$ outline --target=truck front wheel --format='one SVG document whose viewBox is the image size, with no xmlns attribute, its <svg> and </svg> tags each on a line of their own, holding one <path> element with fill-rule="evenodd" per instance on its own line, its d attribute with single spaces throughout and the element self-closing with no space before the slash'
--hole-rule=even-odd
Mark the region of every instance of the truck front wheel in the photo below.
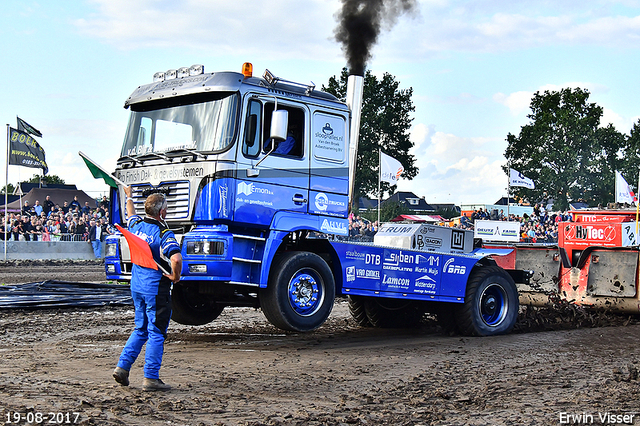
<svg viewBox="0 0 640 426">
<path fill-rule="evenodd" d="M 173 285 L 172 296 L 172 320 L 178 323 L 186 325 L 201 325 L 209 323 L 213 321 L 220 315 L 225 305 L 221 305 L 197 292 L 197 287 L 178 283 Z"/>
<path fill-rule="evenodd" d="M 485 266 L 478 268 L 472 272 L 467 285 L 464 303 L 457 306 L 456 315 L 458 328 L 461 333 L 466 335 L 485 336 L 505 334 L 511 331 L 517 319 L 519 307 L 519 302 L 517 288 L 512 278 L 501 268 L 497 266 Z"/>
<path fill-rule="evenodd" d="M 327 263 L 318 255 L 308 252 L 287 252 L 275 260 L 269 279 L 267 288 L 260 290 L 260 304 L 265 316 L 273 325 L 284 330 L 304 332 L 313 330 L 321 326 L 329 316 L 333 306 L 335 295 L 335 284 L 332 272 Z"/>
</svg>

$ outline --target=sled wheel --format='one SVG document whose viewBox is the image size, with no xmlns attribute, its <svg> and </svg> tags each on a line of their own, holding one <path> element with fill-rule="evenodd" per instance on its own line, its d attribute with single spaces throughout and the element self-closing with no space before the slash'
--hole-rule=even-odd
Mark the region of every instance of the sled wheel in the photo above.
<svg viewBox="0 0 640 426">
<path fill-rule="evenodd" d="M 505 334 L 511 331 L 517 319 L 519 307 L 518 292 L 513 279 L 501 268 L 497 266 L 486 266 L 475 269 L 471 274 L 467 285 L 464 303 L 457 306 L 457 323 L 459 331 L 466 335 L 485 336 Z"/>
<path fill-rule="evenodd" d="M 327 263 L 318 255 L 308 252 L 288 252 L 276 259 L 272 269 L 267 288 L 260 291 L 260 304 L 266 318 L 274 325 L 279 328 L 290 331 L 311 331 L 321 326 L 328 317 L 333 307 L 335 295 L 335 284 L 332 272 Z"/>
<path fill-rule="evenodd" d="M 209 323 L 213 321 L 220 315 L 224 308 L 224 305 L 219 304 L 210 298 L 208 298 L 198 292 L 196 287 L 192 285 L 186 285 L 179 283 L 173 285 L 172 296 L 172 320 L 178 323 L 186 325 L 201 325 Z"/>
<path fill-rule="evenodd" d="M 424 310 L 419 307 L 418 302 L 399 299 L 380 298 L 376 297 L 371 297 L 366 299 L 364 303 L 366 315 L 368 320 L 372 326 L 382 328 L 412 328 L 417 326 L 424 314 Z"/>
<path fill-rule="evenodd" d="M 365 297 L 363 296 L 351 296 L 351 294 L 348 298 L 348 304 L 350 313 L 352 317 L 356 322 L 358 326 L 365 327 L 370 327 L 371 325 L 367 317 L 364 305 Z"/>
</svg>

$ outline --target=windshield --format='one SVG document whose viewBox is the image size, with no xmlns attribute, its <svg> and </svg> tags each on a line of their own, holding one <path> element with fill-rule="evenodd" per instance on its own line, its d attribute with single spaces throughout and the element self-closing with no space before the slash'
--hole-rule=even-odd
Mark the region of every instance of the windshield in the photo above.
<svg viewBox="0 0 640 426">
<path fill-rule="evenodd" d="M 176 150 L 195 150 L 201 152 L 211 152 L 222 151 L 232 144 L 236 133 L 238 105 L 238 95 L 225 93 L 212 100 L 210 98 L 205 101 L 200 100 L 196 103 L 174 106 L 164 104 L 161 108 L 150 110 L 141 110 L 132 106 L 132 111 L 121 154 L 123 156 L 136 156 L 151 152 L 164 152 Z M 175 101 L 185 103 L 185 98 L 180 99 L 176 98 Z"/>
</svg>

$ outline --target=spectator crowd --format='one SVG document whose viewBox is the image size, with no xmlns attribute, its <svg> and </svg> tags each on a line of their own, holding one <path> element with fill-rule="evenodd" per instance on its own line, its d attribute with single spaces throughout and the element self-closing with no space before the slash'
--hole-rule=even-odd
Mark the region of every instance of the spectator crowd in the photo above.
<svg viewBox="0 0 640 426">
<path fill-rule="evenodd" d="M 489 213 L 481 208 L 474 211 L 470 217 L 462 216 L 458 227 L 473 230 L 475 222 L 481 220 L 516 221 L 520 222 L 520 241 L 528 243 L 556 243 L 558 240 L 558 223 L 562 221 L 572 221 L 571 215 L 566 212 L 553 212 L 546 210 L 542 204 L 536 204 L 531 215 L 524 214 L 522 217 L 513 214 L 505 215 L 503 208 L 499 211 L 494 209 Z"/>
<path fill-rule="evenodd" d="M 100 257 L 99 243 L 105 239 L 107 235 L 113 232 L 109 219 L 109 202 L 106 197 L 92 207 L 87 201 L 82 207 L 76 196 L 71 202 L 65 201 L 61 205 L 51 200 L 50 195 L 41 203 L 37 199 L 32 206 L 26 200 L 21 211 L 8 213 L 5 218 L 4 211 L 0 211 L 0 239 L 10 241 L 86 241 L 92 243 L 96 257 Z"/>
</svg>

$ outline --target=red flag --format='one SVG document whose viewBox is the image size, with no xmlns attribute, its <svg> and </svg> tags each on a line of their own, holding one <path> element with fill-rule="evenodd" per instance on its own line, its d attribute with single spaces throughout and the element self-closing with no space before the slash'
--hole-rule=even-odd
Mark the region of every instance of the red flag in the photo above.
<svg viewBox="0 0 640 426">
<path fill-rule="evenodd" d="M 137 265 L 151 269 L 158 270 L 158 266 L 153 257 L 151 251 L 149 244 L 144 240 L 117 224 L 115 226 L 124 236 L 128 243 L 132 262 Z"/>
</svg>

